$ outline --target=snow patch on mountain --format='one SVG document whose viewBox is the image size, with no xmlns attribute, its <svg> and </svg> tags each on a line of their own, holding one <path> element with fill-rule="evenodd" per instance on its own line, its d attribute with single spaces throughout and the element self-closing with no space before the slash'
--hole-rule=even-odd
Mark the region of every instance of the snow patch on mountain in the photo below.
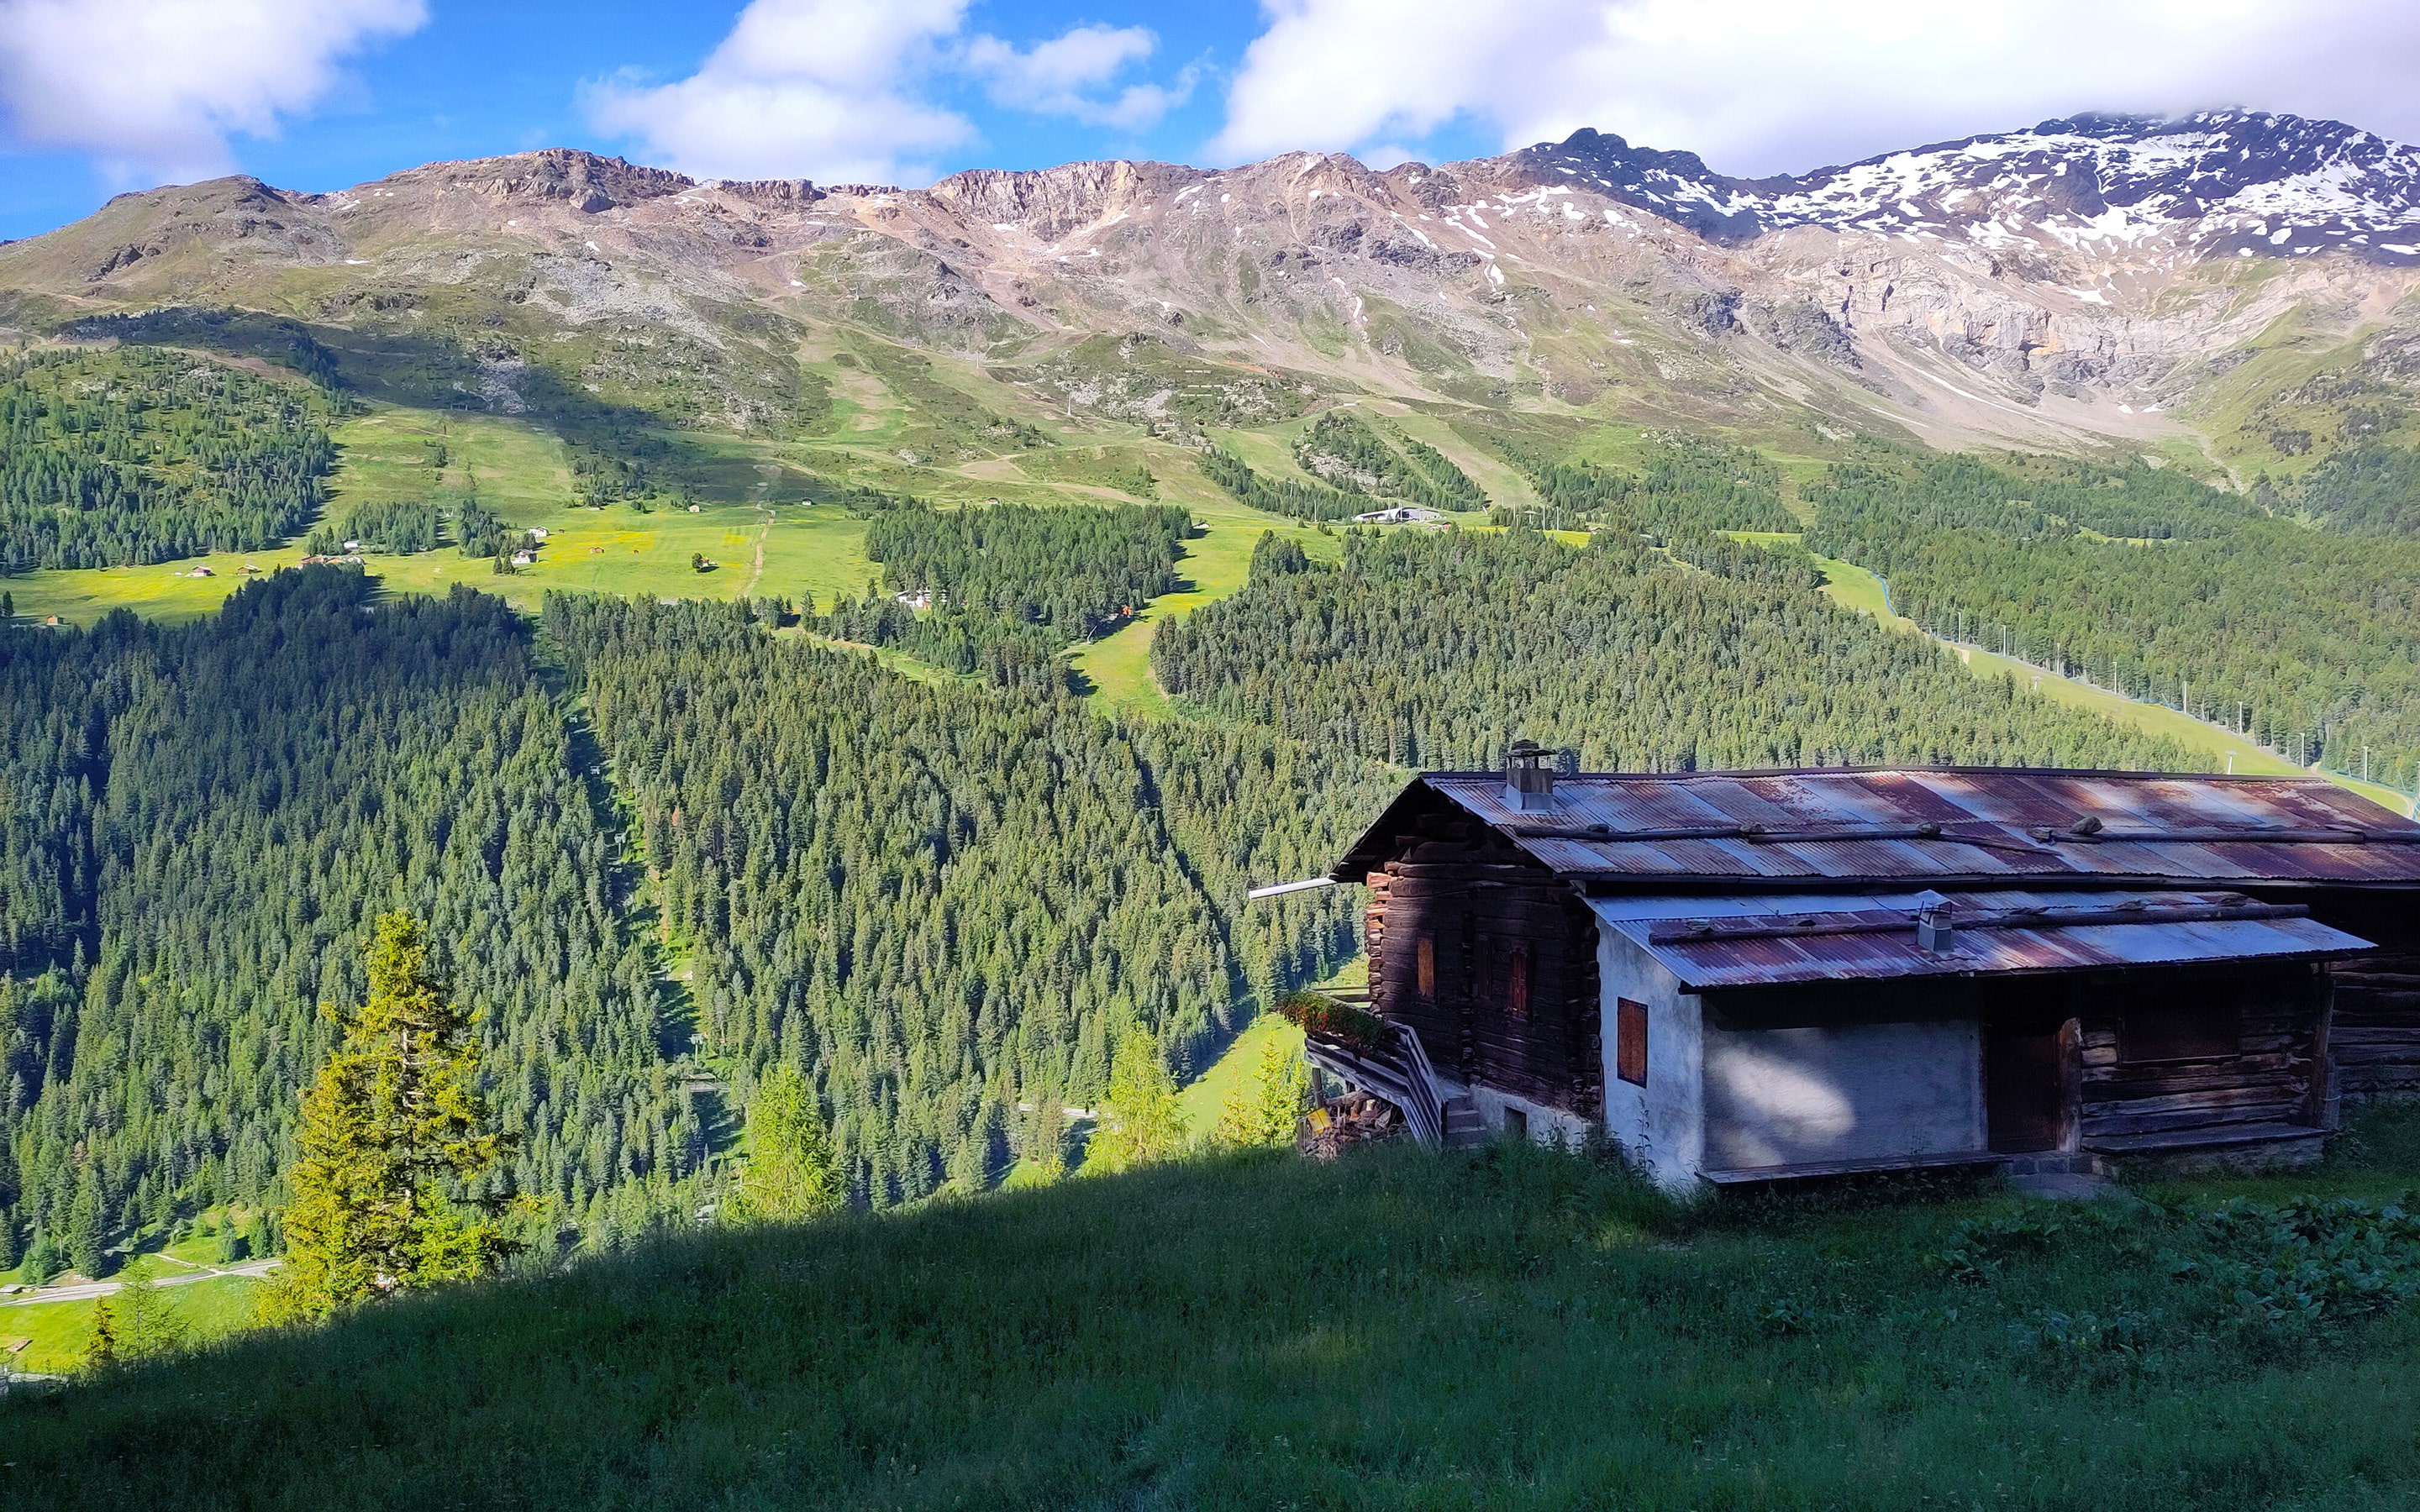
<svg viewBox="0 0 2420 1512">
<path fill-rule="evenodd" d="M 2023 240 L 2051 240 L 2078 250 L 2172 243 L 2202 257 L 2245 253 L 2284 258 L 2337 250 L 2378 263 L 2412 263 L 2420 237 L 2420 150 L 2346 125 L 2280 114 L 2228 109 L 2172 119 L 2092 115 L 2050 121 L 2028 130 L 1931 146 L 1800 175 L 1746 181 L 1714 174 L 1694 154 L 1633 147 L 1621 138 L 1583 129 L 1561 144 L 1540 144 L 1511 160 L 1535 184 L 1578 184 L 1720 241 L 1741 243 L 1769 231 L 1805 225 L 1883 234 L 1929 233 L 1990 248 Z"/>
</svg>

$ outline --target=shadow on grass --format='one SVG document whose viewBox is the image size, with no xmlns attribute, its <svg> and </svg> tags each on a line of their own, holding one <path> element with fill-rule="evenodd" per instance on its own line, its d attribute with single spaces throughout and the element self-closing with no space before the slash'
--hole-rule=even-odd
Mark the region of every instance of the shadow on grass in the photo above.
<svg viewBox="0 0 2420 1512">
<path fill-rule="evenodd" d="M 1443 1158 L 1392 1146 L 1324 1166 L 1280 1154 L 1229 1156 L 806 1227 L 684 1235 L 544 1277 L 415 1297 L 304 1332 L 242 1338 L 193 1357 L 0 1409 L 0 1501 L 53 1506 L 1390 1506 L 1855 1507 L 2016 1501 L 2034 1506 L 2366 1507 L 2420 1474 L 2420 1333 L 2408 1310 L 2382 1309 L 2282 1342 L 2210 1314 L 2207 1288 L 2161 1266 L 2125 1222 L 2039 1222 L 2046 1207 L 1980 1191 L 1940 1203 L 1837 1202 L 1707 1223 L 1618 1169 L 1577 1156 L 1506 1145 Z M 2415 1138 L 2408 1114 L 2365 1137 L 2408 1160 Z M 2416 1175 L 2373 1156 L 2360 1170 L 2377 1194 Z"/>
</svg>

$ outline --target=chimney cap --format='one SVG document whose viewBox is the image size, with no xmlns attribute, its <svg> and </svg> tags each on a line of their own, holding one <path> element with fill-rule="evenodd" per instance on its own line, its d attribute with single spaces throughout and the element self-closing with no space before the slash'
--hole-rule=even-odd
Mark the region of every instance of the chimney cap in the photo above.
<svg viewBox="0 0 2420 1512">
<path fill-rule="evenodd" d="M 1536 742 L 1525 738 L 1514 741 L 1507 749 L 1505 797 L 1510 805 L 1520 811 L 1544 811 L 1556 808 L 1554 762 L 1557 753 L 1541 747 Z"/>
<path fill-rule="evenodd" d="M 1954 904 L 1950 899 L 1931 889 L 1927 889 L 1916 896 L 1916 930 L 1917 948 L 1929 953 L 1946 953 L 1954 949 Z"/>
</svg>

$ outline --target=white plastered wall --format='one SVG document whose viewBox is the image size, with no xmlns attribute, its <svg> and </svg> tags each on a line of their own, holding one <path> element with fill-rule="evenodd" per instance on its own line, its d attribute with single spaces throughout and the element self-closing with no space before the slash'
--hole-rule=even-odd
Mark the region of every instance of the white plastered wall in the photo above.
<svg viewBox="0 0 2420 1512">
<path fill-rule="evenodd" d="M 1705 1140 L 1702 1012 L 1699 997 L 1683 991 L 1680 980 L 1638 946 L 1612 928 L 1597 927 L 1601 999 L 1605 1124 L 1607 1136 L 1663 1186 L 1692 1187 L 1702 1165 Z M 1647 1084 L 1643 1088 L 1618 1076 L 1618 998 L 1644 1004 L 1648 1012 Z"/>
<path fill-rule="evenodd" d="M 1703 1170 L 1734 1170 L 1969 1153 L 1986 1147 L 1979 1028 L 1972 1018 L 1935 1021 L 1737 1029 L 1708 1024 L 1704 1030 Z"/>
<path fill-rule="evenodd" d="M 1526 1117 L 1528 1137 L 1533 1143 L 1551 1144 L 1559 1142 L 1574 1149 L 1587 1143 L 1591 1126 L 1584 1118 L 1479 1083 L 1467 1090 L 1488 1128 L 1501 1132 L 1506 1131 L 1506 1110 L 1517 1110 Z"/>
</svg>

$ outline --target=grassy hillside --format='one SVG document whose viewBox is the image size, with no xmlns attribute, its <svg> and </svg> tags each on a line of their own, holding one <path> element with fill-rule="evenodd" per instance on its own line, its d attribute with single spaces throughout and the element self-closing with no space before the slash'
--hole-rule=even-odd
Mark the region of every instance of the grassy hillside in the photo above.
<svg viewBox="0 0 2420 1512">
<path fill-rule="evenodd" d="M 1937 1203 L 1837 1199 L 1683 1211 L 1585 1159 L 1509 1147 L 1451 1158 L 1390 1148 L 1326 1166 L 1280 1156 L 1235 1157 L 792 1230 L 701 1234 L 534 1280 L 428 1295 L 306 1334 L 248 1337 L 190 1359 L 0 1408 L 0 1502 L 56 1508 L 503 1506 L 1820 1508 L 1947 1506 L 2357 1509 L 2397 1505 L 2420 1472 L 2420 1314 L 2390 1298 L 2412 1285 L 2412 1229 L 2350 1210 L 2278 1211 L 2298 1192 L 2377 1200 L 2420 1179 L 2420 1121 L 2408 1114 L 2371 1122 L 2335 1165 L 2295 1180 L 2205 1181 L 2153 1193 L 2164 1205 L 2052 1206 L 1984 1191 Z M 2258 1270 L 2309 1258 L 2295 1226 L 2368 1232 L 2393 1286 L 2366 1306 L 2319 1260 L 2290 1283 Z"/>
</svg>

